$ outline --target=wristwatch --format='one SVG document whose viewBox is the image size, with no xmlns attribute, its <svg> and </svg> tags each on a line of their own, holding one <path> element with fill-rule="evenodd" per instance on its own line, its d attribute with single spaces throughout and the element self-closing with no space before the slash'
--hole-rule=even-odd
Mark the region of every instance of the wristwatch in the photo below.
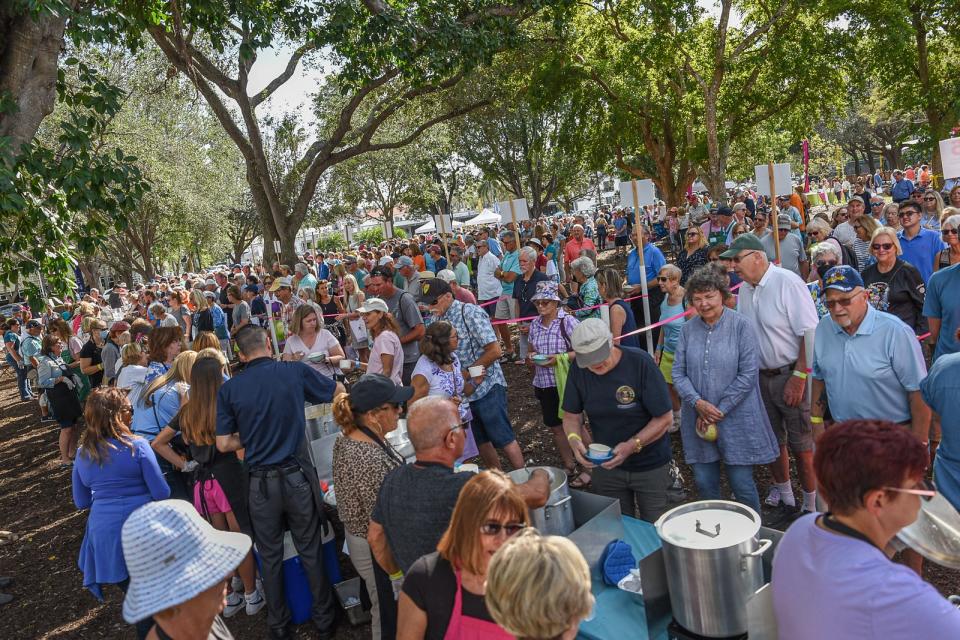
<svg viewBox="0 0 960 640">
<path fill-rule="evenodd" d="M 635 437 L 633 440 L 634 444 L 634 453 L 640 453 L 644 446 L 640 441 L 639 437 Z"/>
</svg>

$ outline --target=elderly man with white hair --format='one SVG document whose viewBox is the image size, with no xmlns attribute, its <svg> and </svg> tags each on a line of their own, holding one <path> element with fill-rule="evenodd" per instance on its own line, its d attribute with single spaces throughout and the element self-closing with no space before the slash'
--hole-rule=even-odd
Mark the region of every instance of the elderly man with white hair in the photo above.
<svg viewBox="0 0 960 640">
<path fill-rule="evenodd" d="M 583 249 L 590 249 L 596 251 L 596 248 L 592 240 L 584 237 L 584 227 L 580 224 L 574 224 L 569 235 L 566 240 L 564 248 L 564 252 L 565 264 L 570 265 L 579 257 Z"/>
<path fill-rule="evenodd" d="M 318 283 L 317 279 L 310 273 L 310 269 L 307 264 L 301 262 L 295 265 L 293 278 L 294 282 L 294 290 L 306 289 L 315 290 Z"/>
</svg>

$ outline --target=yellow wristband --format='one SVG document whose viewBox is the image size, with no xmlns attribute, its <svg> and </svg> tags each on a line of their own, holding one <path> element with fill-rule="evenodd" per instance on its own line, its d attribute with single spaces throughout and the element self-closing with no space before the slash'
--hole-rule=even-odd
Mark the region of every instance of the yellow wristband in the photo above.
<svg viewBox="0 0 960 640">
<path fill-rule="evenodd" d="M 396 573 L 390 574 L 389 578 L 392 580 L 397 580 L 403 577 L 404 575 L 402 571 L 397 571 Z"/>
<path fill-rule="evenodd" d="M 801 379 L 806 380 L 808 376 L 807 373 L 801 371 L 795 370 L 792 373 L 792 375 Z"/>
<path fill-rule="evenodd" d="M 567 435 L 568 440 L 574 440 L 574 439 L 582 442 L 582 439 L 580 435 L 575 433 L 571 433 Z"/>
<path fill-rule="evenodd" d="M 812 424 L 823 424 L 824 421 L 822 417 L 812 416 L 811 416 L 810 420 Z"/>
</svg>

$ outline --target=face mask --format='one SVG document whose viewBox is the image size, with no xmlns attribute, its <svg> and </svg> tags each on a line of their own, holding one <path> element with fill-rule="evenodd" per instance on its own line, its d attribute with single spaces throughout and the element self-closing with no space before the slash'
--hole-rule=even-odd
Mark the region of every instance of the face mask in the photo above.
<svg viewBox="0 0 960 640">
<path fill-rule="evenodd" d="M 817 265 L 817 271 L 821 279 L 824 278 L 827 272 L 834 267 L 838 265 L 834 264 L 825 263 L 827 264 Z"/>
<path fill-rule="evenodd" d="M 102 340 L 106 340 L 109 334 L 109 330 L 103 330 L 101 331 L 100 332 L 100 336 Z"/>
</svg>

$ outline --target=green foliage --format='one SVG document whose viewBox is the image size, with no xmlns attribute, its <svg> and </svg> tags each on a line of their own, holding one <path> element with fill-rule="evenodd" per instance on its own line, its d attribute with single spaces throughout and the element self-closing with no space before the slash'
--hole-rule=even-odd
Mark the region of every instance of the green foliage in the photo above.
<svg viewBox="0 0 960 640">
<path fill-rule="evenodd" d="M 347 243 L 343 234 L 339 232 L 331 232 L 320 235 L 316 240 L 316 248 L 320 251 L 338 251 L 347 248 Z"/>
<path fill-rule="evenodd" d="M 0 283 L 10 287 L 17 282 L 36 308 L 41 308 L 40 277 L 50 286 L 50 293 L 63 295 L 74 290 L 73 269 L 79 256 L 93 254 L 107 235 L 125 227 L 126 220 L 149 191 L 149 186 L 141 171 L 138 159 L 120 147 L 104 148 L 103 141 L 110 123 L 121 109 L 122 91 L 85 62 L 72 58 L 65 61 L 59 75 L 58 92 L 61 107 L 54 134 L 46 140 L 34 140 L 16 152 L 0 139 Z"/>
<path fill-rule="evenodd" d="M 355 243 L 364 243 L 370 245 L 377 245 L 381 243 L 385 240 L 383 227 L 378 226 L 361 230 L 352 235 Z M 394 231 L 393 239 L 407 239 L 407 234 L 403 229 L 395 228 Z"/>
</svg>

